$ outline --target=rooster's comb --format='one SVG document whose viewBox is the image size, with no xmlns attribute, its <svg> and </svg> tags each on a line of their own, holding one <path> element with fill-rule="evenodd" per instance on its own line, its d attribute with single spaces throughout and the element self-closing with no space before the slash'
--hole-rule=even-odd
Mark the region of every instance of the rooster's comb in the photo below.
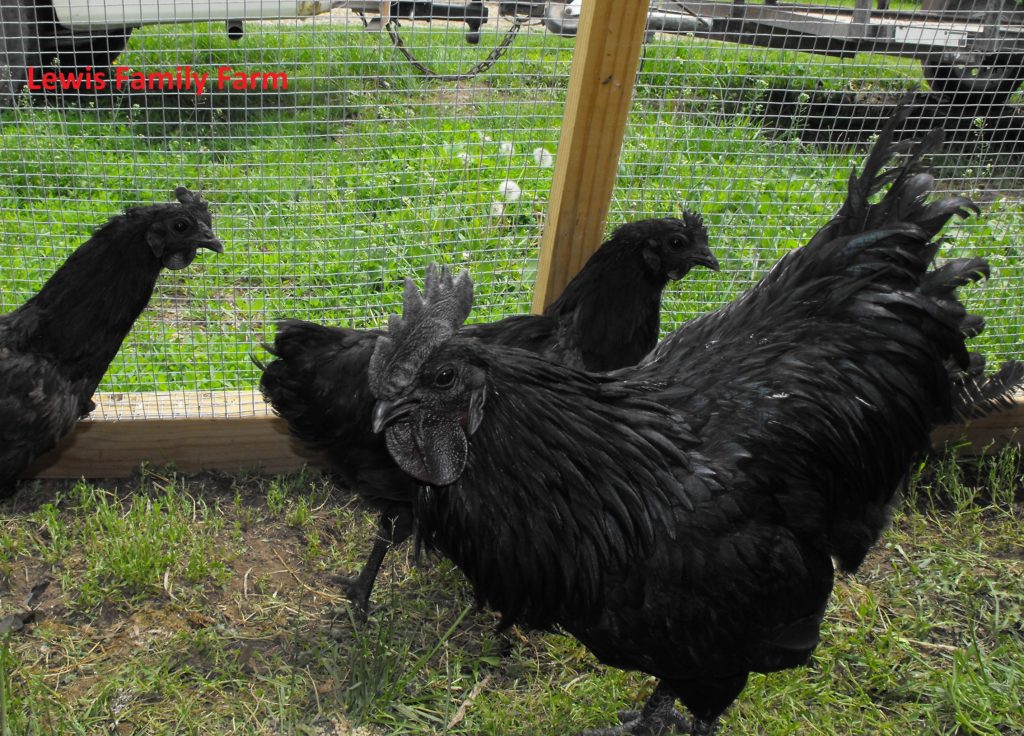
<svg viewBox="0 0 1024 736">
<path fill-rule="evenodd" d="M 204 208 L 208 207 L 207 203 L 198 192 L 194 192 L 183 186 L 179 186 L 174 191 L 175 198 L 184 205 L 200 206 Z"/>
<path fill-rule="evenodd" d="M 431 264 L 427 269 L 422 294 L 412 279 L 405 279 L 402 316 L 392 315 L 389 319 L 388 333 L 378 339 L 369 364 L 369 383 L 371 391 L 379 399 L 391 398 L 401 392 L 416 378 L 422 365 L 433 351 L 456 333 L 472 310 L 473 286 L 468 271 L 463 270 L 454 279 L 447 267 Z"/>
<path fill-rule="evenodd" d="M 695 230 L 704 228 L 704 223 L 702 215 L 696 212 L 687 209 L 683 211 L 682 220 L 687 227 Z"/>
</svg>

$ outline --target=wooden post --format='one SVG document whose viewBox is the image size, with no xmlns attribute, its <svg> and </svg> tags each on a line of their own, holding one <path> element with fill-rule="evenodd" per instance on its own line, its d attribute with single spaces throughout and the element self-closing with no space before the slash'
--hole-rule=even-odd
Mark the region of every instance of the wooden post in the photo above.
<svg viewBox="0 0 1024 736">
<path fill-rule="evenodd" d="M 613 187 L 645 33 L 649 0 L 588 0 L 583 5 L 573 60 L 550 197 L 547 220 L 541 243 L 539 266 L 532 311 L 539 313 L 555 299 L 601 243 Z"/>
</svg>

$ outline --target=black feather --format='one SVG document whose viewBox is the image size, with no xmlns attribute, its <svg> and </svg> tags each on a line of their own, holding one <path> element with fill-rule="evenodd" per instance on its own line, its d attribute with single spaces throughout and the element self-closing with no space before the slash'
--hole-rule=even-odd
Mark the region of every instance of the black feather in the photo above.
<svg viewBox="0 0 1024 736">
<path fill-rule="evenodd" d="M 380 540 L 351 591 L 365 607 L 379 563 L 389 546 L 410 536 L 417 483 L 401 472 L 388 453 L 383 436 L 372 433 L 371 414 L 375 400 L 370 391 L 368 372 L 380 332 L 325 327 L 289 319 L 279 323 L 274 344 L 265 348 L 275 358 L 264 366 L 260 386 L 265 397 L 302 443 L 323 453 L 345 483 L 381 512 Z M 661 292 L 671 278 L 680 278 L 697 264 L 717 269 L 717 262 L 708 247 L 706 230 L 700 216 L 688 212 L 682 217 L 647 220 L 623 225 L 603 244 L 543 315 L 510 317 L 493 323 L 464 326 L 460 334 L 487 342 L 526 349 L 575 366 L 601 370 L 635 364 L 655 346 L 659 329 Z M 378 374 L 388 371 L 390 384 L 400 383 L 411 365 L 423 360 L 444 330 L 438 327 L 397 360 L 389 348 L 378 353 Z M 416 289 L 405 296 L 414 313 L 421 308 Z M 446 310 L 446 316 L 436 322 L 447 324 L 452 310 Z M 400 334 L 403 322 L 392 320 Z"/>
<path fill-rule="evenodd" d="M 951 410 L 952 416 L 958 420 L 965 422 L 996 414 L 1015 407 L 1024 394 L 1024 361 L 1011 360 L 1004 363 L 996 373 L 989 376 L 983 375 L 984 361 L 979 361 L 968 370 L 956 376 L 955 383 L 955 393 Z"/>
<path fill-rule="evenodd" d="M 606 664 L 660 677 L 659 691 L 680 698 L 700 720 L 714 721 L 740 691 L 749 672 L 769 672 L 805 663 L 815 647 L 833 582 L 833 559 L 842 570 L 855 570 L 887 524 L 890 505 L 916 457 L 928 448 L 930 431 L 954 409 L 954 376 L 977 365 L 963 342 L 979 325 L 959 301 L 955 290 L 988 272 L 983 260 L 964 258 L 930 271 L 940 227 L 974 208 L 964 197 L 946 197 L 927 204 L 933 184 L 922 159 L 940 144 L 941 132 L 917 141 L 893 142 L 902 113 L 885 127 L 841 210 L 806 246 L 784 256 L 757 285 L 725 307 L 688 323 L 667 337 L 640 365 L 602 376 L 551 363 L 534 354 L 457 336 L 434 350 L 421 375 L 451 365 L 459 377 L 455 388 L 439 389 L 417 380 L 401 398 L 406 412 L 387 427 L 388 434 L 464 408 L 468 397 L 457 385 L 486 390 L 485 417 L 468 441 L 467 459 L 458 481 L 420 493 L 415 510 L 423 542 L 451 558 L 471 581 L 479 599 L 501 612 L 503 622 L 562 629 L 576 637 Z M 999 397 L 1023 372 L 1014 365 L 970 399 Z"/>
</svg>

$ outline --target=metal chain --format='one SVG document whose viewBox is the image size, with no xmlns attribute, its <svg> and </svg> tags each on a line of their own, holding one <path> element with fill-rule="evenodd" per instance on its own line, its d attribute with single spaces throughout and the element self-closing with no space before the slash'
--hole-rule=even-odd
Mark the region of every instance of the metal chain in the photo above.
<svg viewBox="0 0 1024 736">
<path fill-rule="evenodd" d="M 406 45 L 398 31 L 399 25 L 397 19 L 391 19 L 385 26 L 394 45 L 410 63 L 417 70 L 426 77 L 444 82 L 463 81 L 474 77 L 486 71 L 504 55 L 510 47 L 514 39 L 525 23 L 520 16 L 512 16 L 512 24 L 503 38 L 490 52 L 484 59 L 478 62 L 465 72 L 453 74 L 442 74 L 435 71 L 415 57 Z M 356 11 L 364 25 L 368 27 L 368 22 L 362 12 Z"/>
<path fill-rule="evenodd" d="M 485 58 L 475 64 L 467 72 L 452 74 L 442 74 L 433 70 L 424 63 L 415 58 L 412 53 L 407 47 L 398 32 L 399 22 L 394 19 L 390 20 L 386 27 L 394 45 L 416 69 L 429 78 L 445 82 L 463 81 L 474 77 L 486 71 L 504 55 L 522 26 L 522 22 L 516 16 L 511 26 L 499 44 L 495 46 Z"/>
</svg>

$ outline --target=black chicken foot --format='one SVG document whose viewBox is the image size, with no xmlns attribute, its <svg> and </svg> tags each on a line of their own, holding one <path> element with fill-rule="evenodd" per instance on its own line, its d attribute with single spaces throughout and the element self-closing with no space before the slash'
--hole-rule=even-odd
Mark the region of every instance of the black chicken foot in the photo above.
<svg viewBox="0 0 1024 736">
<path fill-rule="evenodd" d="M 351 602 L 355 610 L 356 619 L 361 622 L 365 622 L 368 616 L 370 597 L 380 568 L 387 553 L 392 548 L 392 541 L 378 536 L 360 572 L 356 575 L 339 575 L 334 578 L 341 587 L 345 595 Z"/>
<path fill-rule="evenodd" d="M 714 736 L 718 730 L 718 720 L 707 721 L 696 719 L 691 722 L 690 733 L 691 736 Z"/>
<path fill-rule="evenodd" d="M 411 510 L 383 510 L 378 516 L 378 526 L 374 544 L 360 572 L 354 576 L 339 575 L 334 578 L 341 586 L 343 591 L 354 607 L 356 620 L 365 622 L 370 608 L 370 598 L 381 566 L 385 557 L 389 551 L 411 537 L 413 533 L 413 521 Z"/>
<path fill-rule="evenodd" d="M 676 697 L 665 685 L 659 685 L 640 711 L 628 711 L 620 712 L 619 717 L 621 722 L 618 726 L 607 728 L 591 729 L 583 732 L 578 736 L 656 736 L 673 733 L 688 733 L 694 736 L 713 736 L 716 724 L 697 721 L 692 723 L 675 708 Z"/>
</svg>

